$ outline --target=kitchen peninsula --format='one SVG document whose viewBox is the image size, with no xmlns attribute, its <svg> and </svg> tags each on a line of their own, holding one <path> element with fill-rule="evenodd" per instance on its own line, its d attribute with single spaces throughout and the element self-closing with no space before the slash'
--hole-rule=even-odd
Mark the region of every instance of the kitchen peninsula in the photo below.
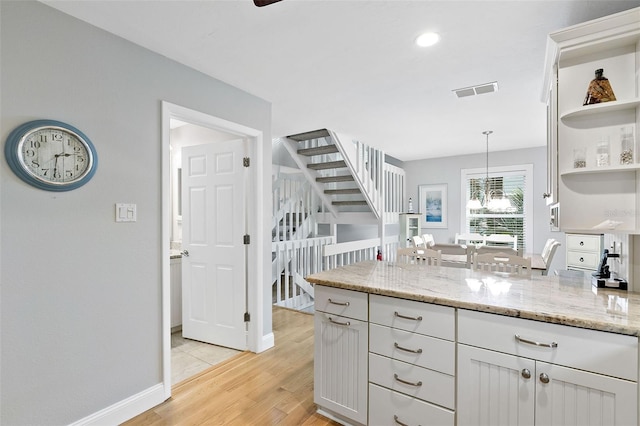
<svg viewBox="0 0 640 426">
<path fill-rule="evenodd" d="M 467 269 L 367 261 L 314 274 L 306 278 L 316 287 L 315 400 L 321 413 L 347 424 L 453 424 L 577 424 L 636 425 L 638 420 L 638 337 L 640 333 L 640 294 L 593 288 L 589 280 L 551 276 L 518 277 L 480 272 Z"/>
</svg>

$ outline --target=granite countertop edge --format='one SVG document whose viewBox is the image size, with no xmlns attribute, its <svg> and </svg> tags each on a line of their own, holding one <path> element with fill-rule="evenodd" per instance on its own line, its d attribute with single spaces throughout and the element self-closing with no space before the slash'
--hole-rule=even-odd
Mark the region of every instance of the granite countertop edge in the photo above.
<svg viewBox="0 0 640 426">
<path fill-rule="evenodd" d="M 353 275 L 343 280 L 339 278 L 340 274 L 335 271 L 327 275 L 327 271 L 305 277 L 309 283 L 380 295 L 400 298 L 458 308 L 556 324 L 608 332 L 632 336 L 640 336 L 640 316 L 629 319 L 628 313 L 622 314 L 614 313 L 608 318 L 603 320 L 572 315 L 570 303 L 567 303 L 566 313 L 562 311 L 563 300 L 557 300 L 552 312 L 547 312 L 542 309 L 538 310 L 518 308 L 505 304 L 463 300 L 446 294 L 433 295 L 414 292 L 391 285 L 386 288 L 382 288 L 370 283 L 365 284 L 354 282 Z M 635 294 L 630 301 L 636 310 L 640 310 L 640 295 Z M 610 293 L 618 297 L 624 297 L 628 293 L 610 290 L 600 297 L 606 298 Z M 546 281 L 557 277 L 541 277 Z M 346 266 L 337 269 L 350 268 Z M 363 280 L 370 278 L 363 276 Z"/>
</svg>

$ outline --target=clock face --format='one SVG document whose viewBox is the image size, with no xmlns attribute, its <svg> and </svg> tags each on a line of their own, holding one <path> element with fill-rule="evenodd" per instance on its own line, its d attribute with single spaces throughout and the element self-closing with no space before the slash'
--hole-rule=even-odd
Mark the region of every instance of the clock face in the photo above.
<svg viewBox="0 0 640 426">
<path fill-rule="evenodd" d="M 27 182 L 39 188 L 54 191 L 64 191 L 77 188 L 90 179 L 95 171 L 97 159 L 93 146 L 84 134 L 70 125 L 50 120 L 39 120 L 32 122 L 26 123 L 12 132 L 7 140 L 5 151 L 9 165 L 18 176 Z"/>
</svg>

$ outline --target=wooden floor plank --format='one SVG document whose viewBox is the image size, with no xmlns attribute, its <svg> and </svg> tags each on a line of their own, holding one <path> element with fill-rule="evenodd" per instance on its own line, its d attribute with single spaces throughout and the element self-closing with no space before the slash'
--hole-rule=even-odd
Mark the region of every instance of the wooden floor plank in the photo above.
<svg viewBox="0 0 640 426">
<path fill-rule="evenodd" d="M 172 397 L 160 405 L 126 422 L 123 426 L 231 425 L 286 425 L 325 426 L 339 424 L 316 413 L 316 407 L 313 401 L 313 357 L 314 333 L 313 315 L 282 308 L 273 307 L 273 328 L 275 339 L 275 347 L 260 354 L 244 352 L 195 376 L 175 385 L 172 390 Z"/>
</svg>

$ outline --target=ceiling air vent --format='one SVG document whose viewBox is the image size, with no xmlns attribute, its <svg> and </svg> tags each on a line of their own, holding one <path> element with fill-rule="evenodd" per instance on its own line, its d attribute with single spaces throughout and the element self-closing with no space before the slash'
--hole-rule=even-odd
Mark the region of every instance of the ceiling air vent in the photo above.
<svg viewBox="0 0 640 426">
<path fill-rule="evenodd" d="M 477 95 L 494 92 L 498 90 L 498 85 L 497 80 L 496 82 L 486 83 L 474 86 L 463 88 L 453 90 L 457 97 L 459 98 Z"/>
</svg>

